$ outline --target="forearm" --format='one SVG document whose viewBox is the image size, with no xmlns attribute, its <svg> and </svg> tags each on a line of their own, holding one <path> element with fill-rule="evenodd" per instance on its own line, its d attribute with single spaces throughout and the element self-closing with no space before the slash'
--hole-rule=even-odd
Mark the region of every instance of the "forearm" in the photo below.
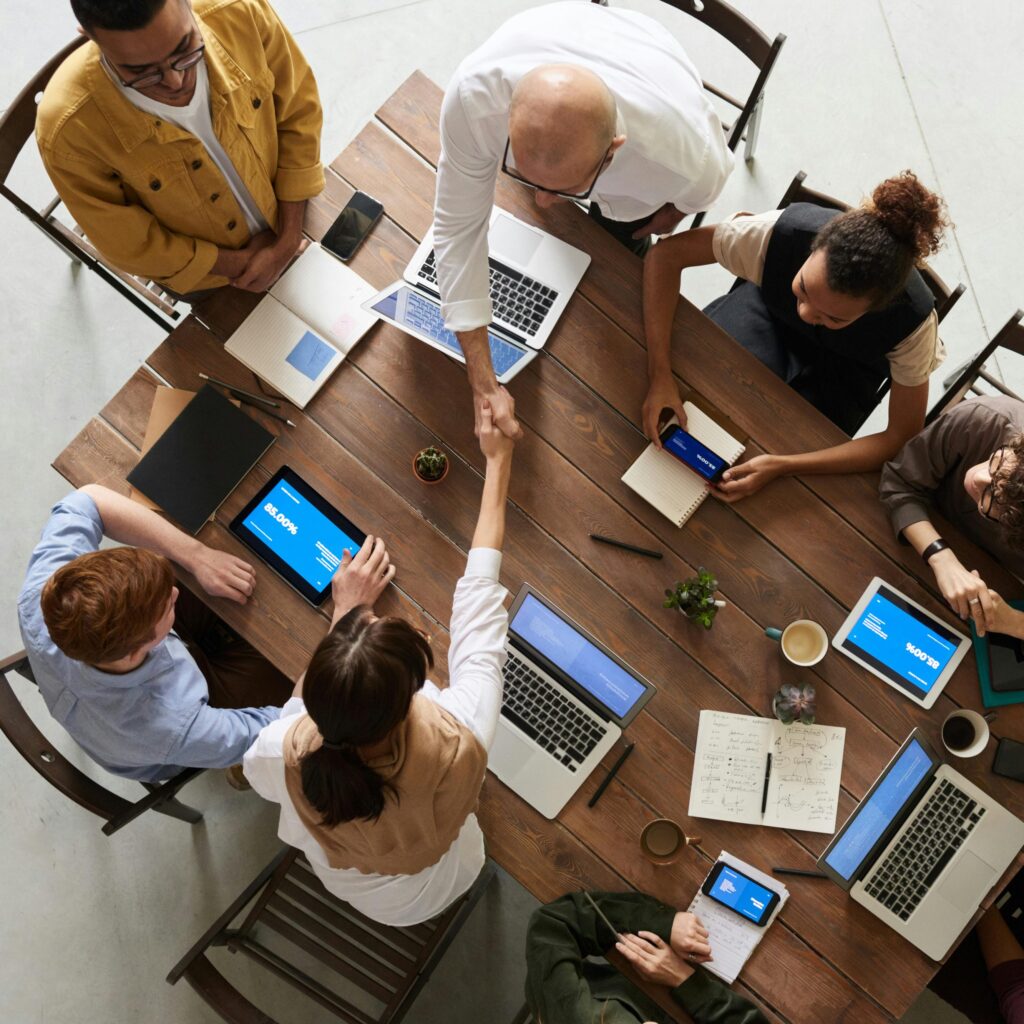
<svg viewBox="0 0 1024 1024">
<path fill-rule="evenodd" d="M 294 251 L 302 240 L 304 216 L 307 200 L 295 201 L 282 201 L 278 202 L 277 244 L 288 246 Z"/>
<path fill-rule="evenodd" d="M 466 360 L 467 374 L 471 388 L 475 394 L 485 395 L 496 390 L 498 386 L 491 359 L 487 328 L 481 327 L 469 331 L 457 332 L 457 337 Z"/>
<path fill-rule="evenodd" d="M 865 437 L 853 439 L 829 448 L 811 452 L 773 456 L 779 470 L 779 475 L 798 475 L 839 474 L 865 472 L 877 469 L 900 449 L 902 441 L 882 431 Z"/>
<path fill-rule="evenodd" d="M 511 453 L 487 459 L 486 469 L 480 509 L 472 541 L 472 548 L 482 547 L 501 550 L 504 542 L 507 497 L 511 465 Z"/>
<path fill-rule="evenodd" d="M 216 261 L 211 269 L 211 274 L 225 277 L 232 281 L 244 272 L 251 254 L 248 249 L 235 250 L 218 248 Z"/>
</svg>

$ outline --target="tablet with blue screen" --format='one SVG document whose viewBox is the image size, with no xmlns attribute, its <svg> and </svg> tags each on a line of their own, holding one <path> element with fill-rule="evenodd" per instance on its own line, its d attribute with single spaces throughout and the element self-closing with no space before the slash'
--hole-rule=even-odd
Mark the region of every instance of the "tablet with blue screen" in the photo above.
<svg viewBox="0 0 1024 1024">
<path fill-rule="evenodd" d="M 308 601 L 315 606 L 322 605 L 331 591 L 331 581 L 347 548 L 354 557 L 365 540 L 366 535 L 288 467 L 282 467 L 233 520 L 229 529 Z"/>
<path fill-rule="evenodd" d="M 833 640 L 831 645 L 923 707 L 930 709 L 970 647 L 968 638 L 875 576 Z"/>
</svg>

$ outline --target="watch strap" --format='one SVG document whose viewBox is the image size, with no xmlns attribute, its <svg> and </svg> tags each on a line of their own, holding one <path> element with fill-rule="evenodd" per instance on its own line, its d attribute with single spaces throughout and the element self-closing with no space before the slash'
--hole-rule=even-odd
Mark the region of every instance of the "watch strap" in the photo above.
<svg viewBox="0 0 1024 1024">
<path fill-rule="evenodd" d="M 950 547 L 942 538 L 938 538 L 922 550 L 921 557 L 927 564 L 933 555 Z"/>
</svg>

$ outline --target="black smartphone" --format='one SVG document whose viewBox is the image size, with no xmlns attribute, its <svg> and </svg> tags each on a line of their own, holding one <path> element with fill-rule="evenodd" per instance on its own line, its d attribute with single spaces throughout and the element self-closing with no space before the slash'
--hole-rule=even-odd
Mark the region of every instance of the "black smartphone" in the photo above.
<svg viewBox="0 0 1024 1024">
<path fill-rule="evenodd" d="M 384 209 L 383 204 L 364 193 L 357 190 L 323 237 L 320 244 L 344 262 L 350 259 L 381 217 Z"/>
<path fill-rule="evenodd" d="M 729 463 L 695 438 L 677 424 L 671 424 L 662 431 L 660 438 L 663 448 L 700 476 L 710 483 L 717 483 L 721 478 Z"/>
<path fill-rule="evenodd" d="M 998 743 L 992 767 L 994 773 L 1014 780 L 1024 782 L 1024 743 L 1008 738 L 1002 738 Z"/>
<path fill-rule="evenodd" d="M 760 927 L 766 926 L 780 899 L 780 895 L 720 860 L 714 867 L 702 885 L 702 893 Z"/>
</svg>

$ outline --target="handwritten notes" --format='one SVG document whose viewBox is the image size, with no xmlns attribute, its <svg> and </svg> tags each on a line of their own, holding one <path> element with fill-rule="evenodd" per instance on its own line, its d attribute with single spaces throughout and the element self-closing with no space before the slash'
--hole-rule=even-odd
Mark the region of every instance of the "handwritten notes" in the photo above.
<svg viewBox="0 0 1024 1024">
<path fill-rule="evenodd" d="M 784 725 L 776 720 L 707 710 L 701 712 L 689 808 L 689 816 L 828 833 L 835 830 L 845 734 L 845 728 L 816 725 Z M 760 813 L 768 753 L 772 754 L 772 763 L 765 814 Z"/>
</svg>

